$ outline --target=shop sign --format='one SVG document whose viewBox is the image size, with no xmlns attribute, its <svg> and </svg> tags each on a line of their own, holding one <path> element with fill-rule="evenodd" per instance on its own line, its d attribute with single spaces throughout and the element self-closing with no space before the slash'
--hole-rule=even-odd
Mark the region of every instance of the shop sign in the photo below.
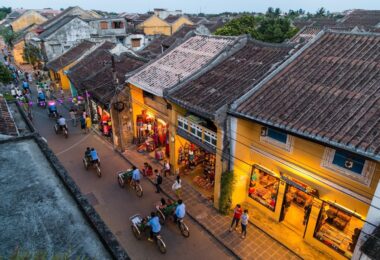
<svg viewBox="0 0 380 260">
<path fill-rule="evenodd" d="M 308 185 L 303 183 L 296 179 L 285 174 L 281 172 L 280 171 L 281 178 L 282 180 L 291 185 L 302 191 L 311 195 L 315 197 L 319 197 L 319 193 L 318 190 L 314 189 Z"/>
</svg>

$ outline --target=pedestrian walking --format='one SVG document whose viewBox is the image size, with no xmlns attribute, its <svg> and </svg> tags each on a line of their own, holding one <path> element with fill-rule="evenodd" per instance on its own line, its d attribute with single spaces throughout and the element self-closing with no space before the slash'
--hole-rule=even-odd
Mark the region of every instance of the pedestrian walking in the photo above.
<svg viewBox="0 0 380 260">
<path fill-rule="evenodd" d="M 11 94 L 15 99 L 17 97 L 17 93 L 15 87 L 12 87 L 11 90 Z"/>
<path fill-rule="evenodd" d="M 76 127 L 77 124 L 76 119 L 76 114 L 73 108 L 71 108 L 69 112 L 73 127 Z"/>
<path fill-rule="evenodd" d="M 156 193 L 160 193 L 161 187 L 160 189 L 160 185 L 161 185 L 163 180 L 162 177 L 157 169 L 154 170 L 154 171 L 156 175 L 156 179 L 155 183 L 156 187 Z"/>
<path fill-rule="evenodd" d="M 237 230 L 237 227 L 239 223 L 240 219 L 242 215 L 243 211 L 240 204 L 237 204 L 234 210 L 234 213 L 233 217 L 229 231 L 231 232 L 233 228 L 234 223 L 235 225 L 235 230 Z"/>
<path fill-rule="evenodd" d="M 86 133 L 86 122 L 84 117 L 80 117 L 80 121 L 81 129 L 83 132 L 84 133 Z"/>
<path fill-rule="evenodd" d="M 88 131 L 89 133 L 92 125 L 92 123 L 90 117 L 87 115 L 85 120 L 86 132 L 87 133 Z"/>
<path fill-rule="evenodd" d="M 178 198 L 181 198 L 182 190 L 181 180 L 179 175 L 177 175 L 176 179 L 173 184 L 172 186 L 172 190 L 173 190 Z"/>
<path fill-rule="evenodd" d="M 241 217 L 241 228 L 242 230 L 241 229 L 242 236 L 240 237 L 245 238 L 247 233 L 247 228 L 249 217 L 247 208 L 246 210 L 245 208 L 244 212 Z"/>
<path fill-rule="evenodd" d="M 167 175 L 170 175 L 170 166 L 169 162 L 165 160 L 164 163 L 163 172 L 164 170 L 164 176 L 167 177 Z"/>
</svg>

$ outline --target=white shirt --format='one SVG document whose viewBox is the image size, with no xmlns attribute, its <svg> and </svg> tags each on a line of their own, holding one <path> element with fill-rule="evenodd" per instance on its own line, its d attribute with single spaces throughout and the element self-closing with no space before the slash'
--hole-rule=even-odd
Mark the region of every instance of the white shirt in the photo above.
<svg viewBox="0 0 380 260">
<path fill-rule="evenodd" d="M 58 119 L 58 123 L 61 127 L 62 126 L 66 125 L 66 119 L 62 117 Z"/>
</svg>

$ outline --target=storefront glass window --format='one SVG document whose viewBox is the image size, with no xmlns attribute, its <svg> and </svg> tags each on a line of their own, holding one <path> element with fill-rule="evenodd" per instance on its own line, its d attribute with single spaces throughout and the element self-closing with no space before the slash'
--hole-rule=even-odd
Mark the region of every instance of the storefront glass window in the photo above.
<svg viewBox="0 0 380 260">
<path fill-rule="evenodd" d="M 359 217 L 352 213 L 347 211 L 342 208 L 330 204 L 326 202 L 324 202 L 321 210 L 317 225 L 315 230 L 314 237 L 318 239 L 328 246 L 332 248 L 339 253 L 346 256 L 350 258 L 355 248 L 356 243 L 359 236 L 364 223 Z"/>
<path fill-rule="evenodd" d="M 256 166 L 253 166 L 248 193 L 249 197 L 250 197 L 273 211 L 275 210 L 276 203 L 279 184 L 279 178 L 275 177 L 270 173 Z"/>
</svg>

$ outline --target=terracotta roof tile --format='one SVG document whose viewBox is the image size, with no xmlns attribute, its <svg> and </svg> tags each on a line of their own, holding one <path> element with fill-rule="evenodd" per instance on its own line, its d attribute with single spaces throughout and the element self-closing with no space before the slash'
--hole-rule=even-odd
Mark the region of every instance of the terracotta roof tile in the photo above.
<svg viewBox="0 0 380 260">
<path fill-rule="evenodd" d="M 351 12 L 344 17 L 341 21 L 342 24 L 350 26 L 354 26 L 373 27 L 377 25 L 380 24 L 380 10 L 364 10 L 356 9 Z"/>
<path fill-rule="evenodd" d="M 109 50 L 115 47 L 115 44 L 107 41 L 98 46 L 97 48 L 82 59 L 76 64 L 72 67 L 70 69 L 67 74 L 71 82 L 75 87 L 79 88 L 82 81 L 86 78 L 95 73 L 103 67 L 104 68 L 105 62 L 111 62 L 111 54 Z"/>
<path fill-rule="evenodd" d="M 212 119 L 213 115 L 222 107 L 231 103 L 245 93 L 278 65 L 287 57 L 289 52 L 293 49 L 293 45 L 277 44 L 267 44 L 253 40 L 249 40 L 241 49 L 216 66 L 199 77 L 169 92 L 169 99 L 185 107 L 190 110 L 200 113 L 204 116 Z"/>
<path fill-rule="evenodd" d="M 97 100 L 105 105 L 110 102 L 115 93 L 115 87 L 113 83 L 113 78 L 111 64 L 109 64 L 101 69 L 96 71 L 94 75 L 86 79 L 82 83 L 82 90 L 87 89 L 91 96 L 96 98 Z M 140 67 L 145 64 L 146 61 L 140 58 L 138 58 L 127 53 L 124 53 L 119 56 L 115 56 L 115 69 L 116 73 L 119 83 L 124 82 L 125 78 L 125 74 L 130 73 L 134 71 Z"/>
<path fill-rule="evenodd" d="M 223 37 L 198 35 L 191 38 L 175 48 L 171 50 L 161 57 L 149 64 L 133 76 L 128 79 L 128 82 L 147 91 L 159 96 L 163 96 L 163 89 L 170 88 L 177 84 L 181 80 L 183 80 L 197 71 L 207 64 L 217 56 L 228 46 L 232 45 L 237 38 L 235 37 Z"/>
<path fill-rule="evenodd" d="M 308 46 L 286 66 L 261 86 L 251 91 L 237 103 L 238 108 L 231 112 L 266 124 L 272 125 L 296 134 L 317 140 L 365 155 L 380 158 L 380 34 L 375 34 L 326 32 Z"/>
<path fill-rule="evenodd" d="M 47 63 L 47 67 L 57 72 L 58 70 L 63 68 L 71 63 L 77 59 L 92 47 L 93 47 L 96 43 L 85 40 L 78 44 L 78 45 L 71 48 L 60 56 L 53 60 Z"/>
<path fill-rule="evenodd" d="M 5 135 L 17 136 L 18 135 L 18 131 L 15 123 L 8 108 L 5 98 L 2 96 L 0 96 L 0 134 Z"/>
<path fill-rule="evenodd" d="M 169 15 L 168 17 L 164 19 L 167 23 L 172 23 L 179 19 L 181 16 L 179 15 Z"/>
<path fill-rule="evenodd" d="M 138 54 L 144 57 L 149 59 L 153 59 L 160 55 L 163 51 L 162 46 L 162 42 L 169 36 L 161 35 L 157 38 L 156 38 L 149 43 L 146 47 L 139 51 L 138 50 Z"/>
</svg>

